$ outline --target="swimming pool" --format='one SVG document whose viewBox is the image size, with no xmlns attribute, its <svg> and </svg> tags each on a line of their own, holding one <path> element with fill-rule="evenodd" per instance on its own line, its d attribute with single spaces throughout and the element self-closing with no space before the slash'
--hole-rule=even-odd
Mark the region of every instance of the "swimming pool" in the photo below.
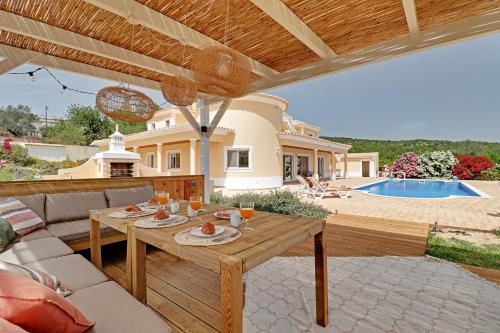
<svg viewBox="0 0 500 333">
<path fill-rule="evenodd" d="M 383 196 L 417 198 L 447 198 L 456 196 L 469 197 L 481 197 L 481 194 L 478 193 L 469 186 L 459 181 L 422 180 L 403 180 L 396 179 L 392 180 L 387 180 L 355 188 L 355 190 L 364 191 L 370 194 Z"/>
</svg>

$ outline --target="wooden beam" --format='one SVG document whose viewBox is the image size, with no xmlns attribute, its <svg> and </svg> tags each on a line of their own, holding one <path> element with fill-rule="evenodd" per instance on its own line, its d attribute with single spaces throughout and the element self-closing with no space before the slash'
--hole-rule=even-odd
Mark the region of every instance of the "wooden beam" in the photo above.
<svg viewBox="0 0 500 333">
<path fill-rule="evenodd" d="M 337 57 L 331 60 L 320 62 L 296 69 L 281 73 L 270 80 L 261 80 L 251 84 L 247 94 L 298 83 L 306 80 L 344 71 L 387 60 L 458 42 L 492 34 L 500 31 L 500 8 L 482 15 L 474 16 L 440 26 L 421 31 L 415 36 L 408 35 L 362 49 L 355 52 Z M 210 97 L 209 102 L 214 103 L 223 99 L 215 97 Z"/>
<path fill-rule="evenodd" d="M 37 56 L 25 51 L 22 50 L 19 52 L 14 56 L 10 56 L 0 60 L 0 75 L 1 75 L 10 71 L 21 65 L 22 65 L 28 62 Z"/>
<path fill-rule="evenodd" d="M 40 66 L 48 67 L 98 78 L 131 84 L 137 86 L 158 90 L 160 90 L 160 84 L 159 82 L 115 71 L 70 60 L 48 55 L 35 51 L 24 49 L 2 44 L 0 44 L 0 55 L 5 56 L 8 58 L 16 58 L 21 53 L 26 53 L 32 56 L 32 58 L 29 63 Z"/>
<path fill-rule="evenodd" d="M 209 127 L 208 132 L 208 136 L 210 137 L 218 125 L 223 116 L 231 103 L 232 99 L 225 99 L 219 108 L 216 114 L 212 120 Z"/>
<path fill-rule="evenodd" d="M 325 60 L 334 58 L 336 54 L 327 44 L 298 17 L 280 0 L 250 0 L 259 8 L 278 23 L 319 56 Z"/>
<path fill-rule="evenodd" d="M 418 20 L 416 7 L 415 2 L 415 0 L 402 0 L 408 27 L 411 35 L 417 35 L 420 30 Z"/>
<path fill-rule="evenodd" d="M 41 40 L 88 53 L 136 66 L 163 74 L 184 76 L 192 78 L 192 72 L 184 68 L 135 52 L 98 40 L 43 23 L 7 12 L 0 11 L 0 29 L 36 39 Z"/>
<path fill-rule="evenodd" d="M 88 3 L 122 17 L 128 19 L 132 16 L 133 22 L 165 35 L 194 47 L 201 48 L 211 45 L 222 46 L 223 44 L 177 21 L 135 1 L 127 1 L 126 7 L 122 1 L 112 0 L 84 0 Z M 278 73 L 277 71 L 253 59 L 242 54 L 250 63 L 253 72 L 261 76 L 269 78 Z"/>
</svg>

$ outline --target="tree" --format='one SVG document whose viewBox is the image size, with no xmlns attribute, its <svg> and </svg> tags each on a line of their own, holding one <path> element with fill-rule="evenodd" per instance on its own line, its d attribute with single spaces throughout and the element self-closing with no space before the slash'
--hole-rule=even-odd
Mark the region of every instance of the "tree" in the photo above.
<svg viewBox="0 0 500 333">
<path fill-rule="evenodd" d="M 85 144 L 89 144 L 95 140 L 104 138 L 110 135 L 114 131 L 114 126 L 110 119 L 105 116 L 94 107 L 77 105 L 71 105 L 68 109 L 68 121 L 82 128 L 86 140 Z"/>
<path fill-rule="evenodd" d="M 456 159 L 450 151 L 435 151 L 423 153 L 420 157 L 421 161 L 420 173 L 423 178 L 451 178 L 453 166 L 456 164 Z"/>
<path fill-rule="evenodd" d="M 139 123 L 129 122 L 117 120 L 118 121 L 114 121 L 115 124 L 118 124 L 120 132 L 125 135 L 146 131 L 146 124 L 144 123 Z"/>
<path fill-rule="evenodd" d="M 415 178 L 419 176 L 420 171 L 420 167 L 421 161 L 419 155 L 413 152 L 408 152 L 400 155 L 399 156 L 391 167 L 391 172 L 405 172 L 406 177 Z"/>
<path fill-rule="evenodd" d="M 31 112 L 31 107 L 24 105 L 19 105 L 15 107 L 11 105 L 6 106 L 8 107 L 0 107 L 0 131 L 9 133 L 17 137 L 26 136 L 32 134 L 36 129 L 33 123 L 37 121 L 38 117 Z"/>
<path fill-rule="evenodd" d="M 464 180 L 474 179 L 483 171 L 495 167 L 495 165 L 488 157 L 482 156 L 468 156 L 460 155 L 456 157 L 458 161 L 453 168 L 452 174 Z"/>
<path fill-rule="evenodd" d="M 43 142 L 48 143 L 58 144 L 75 145 L 87 145 L 87 139 L 83 131 L 82 127 L 78 126 L 71 122 L 67 121 L 60 121 L 52 126 L 44 127 L 42 130 L 42 136 Z"/>
</svg>

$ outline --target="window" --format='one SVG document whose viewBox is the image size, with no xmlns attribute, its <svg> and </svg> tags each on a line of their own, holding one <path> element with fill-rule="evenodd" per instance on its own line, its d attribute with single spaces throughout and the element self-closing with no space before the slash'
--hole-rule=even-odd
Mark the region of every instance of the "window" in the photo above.
<svg viewBox="0 0 500 333">
<path fill-rule="evenodd" d="M 312 137 L 314 137 L 314 134 L 312 132 L 309 132 L 308 131 L 307 136 Z"/>
<path fill-rule="evenodd" d="M 168 152 L 167 153 L 168 169 L 180 169 L 181 167 L 181 155 L 180 151 L 170 151 Z"/>
<path fill-rule="evenodd" d="M 165 120 L 165 127 L 170 127 L 170 120 Z"/>
<path fill-rule="evenodd" d="M 251 169 L 251 147 L 225 147 L 225 165 L 226 169 L 238 169 L 247 170 Z"/>
<path fill-rule="evenodd" d="M 154 167 L 154 153 L 147 153 L 146 156 L 146 166 L 152 168 Z"/>
<path fill-rule="evenodd" d="M 155 130 L 155 123 L 150 123 L 150 130 Z"/>
</svg>

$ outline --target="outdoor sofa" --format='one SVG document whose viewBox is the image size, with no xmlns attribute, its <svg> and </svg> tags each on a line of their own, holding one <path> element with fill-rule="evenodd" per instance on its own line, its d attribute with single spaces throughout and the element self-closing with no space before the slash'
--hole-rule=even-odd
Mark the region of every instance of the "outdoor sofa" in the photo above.
<svg viewBox="0 0 500 333">
<path fill-rule="evenodd" d="M 13 241 L 4 252 L 0 253 L 0 260 L 11 263 L 25 265 L 55 276 L 75 292 L 65 298 L 80 310 L 88 319 L 95 320 L 97 324 L 87 332 L 99 332 L 113 333 L 138 332 L 159 333 L 170 332 L 170 328 L 152 311 L 134 298 L 116 283 L 110 280 L 81 255 L 75 253 L 68 244 L 83 244 L 88 241 L 89 233 L 88 211 L 94 209 L 120 206 L 147 201 L 154 195 L 153 185 L 135 188 L 121 189 L 106 189 L 101 191 L 56 193 L 46 194 L 40 193 L 16 197 L 43 219 L 46 223 L 46 229 L 40 229 Z M 101 233 L 104 239 L 112 237 L 113 233 L 103 226 Z"/>
</svg>

